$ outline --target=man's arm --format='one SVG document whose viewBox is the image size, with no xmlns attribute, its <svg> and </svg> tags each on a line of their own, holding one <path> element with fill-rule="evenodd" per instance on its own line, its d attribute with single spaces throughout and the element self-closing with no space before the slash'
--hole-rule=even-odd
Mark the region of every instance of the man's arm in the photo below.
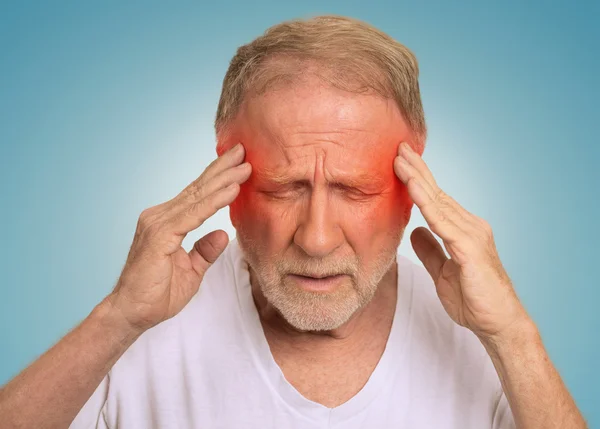
<svg viewBox="0 0 600 429">
<path fill-rule="evenodd" d="M 141 332 L 133 329 L 116 308 L 112 306 L 109 299 L 104 299 L 83 322 L 20 374 L 0 390 L 0 421 L 9 428 L 66 428 L 93 393 L 115 362 L 137 338 Z"/>
<path fill-rule="evenodd" d="M 544 349 L 538 331 L 518 299 L 508 275 L 504 269 L 498 255 L 490 225 L 484 220 L 467 211 L 439 188 L 431 172 L 420 156 L 407 143 L 401 143 L 398 148 L 398 155 L 394 161 L 394 170 L 398 178 L 407 186 L 410 197 L 418 207 L 431 230 L 441 238 L 450 258 L 446 256 L 444 249 L 429 230 L 423 227 L 415 228 L 410 237 L 413 248 L 434 281 L 437 293 L 446 312 L 456 323 L 469 329 L 478 336 L 493 361 L 509 403 L 518 429 L 582 429 L 587 425 Z"/>
<path fill-rule="evenodd" d="M 544 347 L 538 330 L 532 321 L 528 320 L 519 325 L 513 325 L 514 333 L 500 337 L 481 339 L 484 346 L 490 356 L 498 374 L 518 428 L 587 428 L 586 424 L 575 403 L 550 359 Z"/>
<path fill-rule="evenodd" d="M 130 251 L 124 268 L 113 292 L 97 306 L 83 322 L 40 358 L 0 390 L 0 420 L 3 428 L 65 428 L 70 424 L 116 361 L 143 332 L 180 312 L 198 290 L 205 273 L 227 246 L 228 238 L 224 231 L 213 231 L 196 242 L 189 253 L 180 246 L 187 233 L 197 228 L 218 210 L 233 202 L 240 190 L 240 184 L 247 180 L 251 172 L 251 166 L 243 161 L 245 152 L 242 145 L 237 145 L 211 163 L 201 175 L 172 200 L 145 210 L 140 216 Z"/>
</svg>

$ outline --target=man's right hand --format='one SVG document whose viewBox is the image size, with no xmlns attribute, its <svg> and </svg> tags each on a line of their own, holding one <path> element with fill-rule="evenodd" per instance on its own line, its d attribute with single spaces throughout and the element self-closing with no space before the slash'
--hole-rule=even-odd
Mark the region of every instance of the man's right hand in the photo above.
<svg viewBox="0 0 600 429">
<path fill-rule="evenodd" d="M 211 163 L 203 173 L 172 200 L 144 210 L 139 218 L 133 242 L 122 273 L 113 292 L 107 298 L 113 308 L 121 314 L 132 328 L 140 333 L 180 312 L 197 291 L 206 271 L 228 245 L 228 235 L 222 230 L 212 231 L 196 242 L 190 252 L 186 252 L 181 245 L 187 233 L 197 228 L 221 208 L 227 206 L 237 197 L 241 184 L 249 178 L 252 169 L 249 163 L 243 162 L 245 153 L 242 145 L 238 144 Z"/>
<path fill-rule="evenodd" d="M 224 250 L 228 242 L 227 234 L 221 230 L 213 231 L 200 239 L 189 253 L 180 246 L 187 233 L 198 227 L 219 209 L 231 203 L 238 196 L 240 185 L 251 175 L 251 166 L 243 161 L 245 154 L 241 144 L 222 155 L 209 165 L 202 175 L 172 200 L 143 211 L 139 219 L 134 239 L 123 271 L 113 292 L 97 305 L 85 320 L 0 390 L 0 420 L 2 427 L 68 427 L 111 368 L 138 336 L 147 329 L 177 314 L 189 301 L 197 291 L 207 269 Z"/>
</svg>

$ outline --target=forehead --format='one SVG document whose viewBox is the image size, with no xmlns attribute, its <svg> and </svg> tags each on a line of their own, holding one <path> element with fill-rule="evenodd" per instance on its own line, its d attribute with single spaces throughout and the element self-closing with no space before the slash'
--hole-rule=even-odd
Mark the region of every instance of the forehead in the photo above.
<svg viewBox="0 0 600 429">
<path fill-rule="evenodd" d="M 375 94 L 358 94 L 335 88 L 317 78 L 308 78 L 303 81 L 250 98 L 244 104 L 237 122 L 238 138 L 246 145 L 248 155 L 255 168 L 277 172 L 283 169 L 289 174 L 300 173 L 304 170 L 311 169 L 317 159 L 322 159 L 327 169 L 334 171 L 364 173 L 394 155 L 398 143 L 409 136 L 407 126 L 395 102 Z"/>
</svg>

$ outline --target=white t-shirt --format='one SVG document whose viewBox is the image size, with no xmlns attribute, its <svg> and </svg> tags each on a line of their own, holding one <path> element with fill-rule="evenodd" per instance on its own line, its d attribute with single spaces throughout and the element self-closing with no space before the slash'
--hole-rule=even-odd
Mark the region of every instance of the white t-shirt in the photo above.
<svg viewBox="0 0 600 429">
<path fill-rule="evenodd" d="M 116 363 L 73 422 L 70 428 L 278 428 L 368 428 L 503 429 L 516 427 L 492 363 L 478 339 L 468 330 L 457 325 L 447 316 L 436 294 L 432 279 L 423 267 L 398 254 L 398 294 L 396 311 L 385 351 L 365 386 L 352 398 L 340 406 L 330 408 L 305 398 L 286 379 L 270 352 L 251 293 L 249 273 L 235 238 L 206 273 L 199 292 L 179 314 L 144 333 Z"/>
</svg>

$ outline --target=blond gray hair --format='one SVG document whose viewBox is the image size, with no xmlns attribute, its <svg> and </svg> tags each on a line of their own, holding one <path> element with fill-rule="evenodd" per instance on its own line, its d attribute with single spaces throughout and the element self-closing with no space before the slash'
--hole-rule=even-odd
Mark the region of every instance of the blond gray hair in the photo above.
<svg viewBox="0 0 600 429">
<path fill-rule="evenodd" d="M 263 93 L 274 85 L 284 85 L 295 82 L 309 71 L 338 88 L 359 93 L 373 92 L 395 101 L 412 134 L 412 144 L 419 152 L 423 151 L 427 133 L 418 80 L 419 69 L 415 55 L 406 47 L 383 32 L 364 22 L 351 18 L 328 15 L 303 20 L 299 19 L 280 23 L 270 28 L 261 36 L 249 43 L 238 48 L 225 75 L 215 122 L 217 136 L 225 134 L 228 126 L 237 115 L 246 97 Z"/>
</svg>

